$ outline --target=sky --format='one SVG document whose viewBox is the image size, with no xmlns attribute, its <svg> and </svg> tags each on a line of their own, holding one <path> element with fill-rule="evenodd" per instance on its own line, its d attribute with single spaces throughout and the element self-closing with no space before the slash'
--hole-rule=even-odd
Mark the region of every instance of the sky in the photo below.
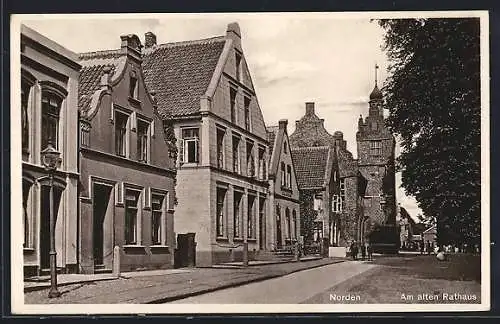
<svg viewBox="0 0 500 324">
<path fill-rule="evenodd" d="M 272 14 L 247 14 L 200 14 L 118 15 L 109 16 L 91 15 L 65 16 L 33 15 L 22 22 L 28 26 L 74 52 L 83 52 L 120 48 L 120 35 L 135 34 L 144 42 L 144 34 L 150 30 L 156 35 L 158 43 L 191 40 L 224 35 L 228 24 L 232 22 L 238 22 L 242 33 L 242 45 L 255 88 L 257 97 L 267 126 L 277 125 L 279 119 L 289 119 L 289 135 L 295 130 L 295 122 L 305 114 L 305 102 L 315 102 L 316 115 L 325 120 L 325 127 L 331 134 L 338 130 L 343 132 L 349 150 L 357 157 L 355 137 L 359 115 L 368 115 L 368 97 L 375 84 L 375 64 L 378 64 L 378 83 L 380 87 L 387 76 L 387 58 L 382 49 L 383 41 L 383 30 L 367 16 L 362 17 L 350 15 L 300 13 Z M 412 197 L 407 196 L 401 186 L 401 176 L 398 172 L 396 176 L 397 201 L 415 218 L 421 211 Z M 400 153 L 398 144 L 396 154 Z"/>
</svg>

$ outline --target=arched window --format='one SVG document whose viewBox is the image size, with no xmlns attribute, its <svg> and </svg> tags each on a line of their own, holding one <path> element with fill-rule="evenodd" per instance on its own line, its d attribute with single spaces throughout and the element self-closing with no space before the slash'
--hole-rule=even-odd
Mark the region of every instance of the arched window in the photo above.
<svg viewBox="0 0 500 324">
<path fill-rule="evenodd" d="M 284 162 L 281 162 L 281 186 L 284 187 L 286 186 L 286 171 Z"/>
<path fill-rule="evenodd" d="M 42 81 L 40 84 L 42 88 L 42 111 L 41 150 L 45 149 L 50 141 L 56 149 L 59 149 L 59 140 L 58 136 L 59 130 L 59 122 L 61 105 L 68 92 L 61 86 L 50 81 Z"/>
<path fill-rule="evenodd" d="M 30 151 L 30 126 L 29 122 L 30 110 L 30 95 L 32 87 L 36 83 L 36 78 L 29 72 L 21 68 L 21 106 L 22 146 L 22 152 L 23 160 L 27 162 Z"/>
</svg>

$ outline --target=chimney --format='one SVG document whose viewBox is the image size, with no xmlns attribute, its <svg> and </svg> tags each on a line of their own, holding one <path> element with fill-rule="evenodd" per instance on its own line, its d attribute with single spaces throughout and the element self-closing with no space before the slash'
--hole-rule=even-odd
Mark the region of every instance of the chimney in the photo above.
<svg viewBox="0 0 500 324">
<path fill-rule="evenodd" d="M 149 48 L 157 44 L 157 39 L 155 34 L 150 31 L 145 33 L 145 44 L 144 42 L 145 48 Z"/>
<path fill-rule="evenodd" d="M 286 119 L 283 119 L 279 120 L 279 129 L 284 129 L 286 132 L 287 128 L 288 120 Z"/>
<path fill-rule="evenodd" d="M 129 35 L 124 35 L 120 36 L 121 40 L 121 49 L 123 53 L 130 57 L 132 57 L 139 61 L 142 60 L 141 53 L 141 48 L 143 47 L 140 41 L 138 36 L 133 34 L 127 34 Z"/>
<path fill-rule="evenodd" d="M 233 43 L 233 46 L 241 52 L 242 51 L 241 44 L 241 34 L 239 25 L 237 22 L 233 22 L 228 24 L 226 32 L 226 38 L 232 39 Z"/>
<path fill-rule="evenodd" d="M 315 114 L 314 102 L 306 102 L 306 115 L 310 115 Z"/>
</svg>

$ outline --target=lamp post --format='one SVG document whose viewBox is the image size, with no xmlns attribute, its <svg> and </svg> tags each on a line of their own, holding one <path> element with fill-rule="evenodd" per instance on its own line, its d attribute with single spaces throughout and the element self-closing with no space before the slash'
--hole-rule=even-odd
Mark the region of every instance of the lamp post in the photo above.
<svg viewBox="0 0 500 324">
<path fill-rule="evenodd" d="M 49 175 L 50 197 L 49 196 L 50 202 L 50 249 L 49 253 L 50 259 L 50 265 L 51 285 L 48 296 L 50 298 L 60 297 L 61 293 L 58 291 L 57 284 L 56 259 L 55 238 L 55 225 L 54 204 L 53 181 L 54 173 L 63 160 L 59 157 L 61 153 L 56 150 L 51 142 L 49 142 L 47 147 L 41 152 L 42 162 Z"/>
</svg>

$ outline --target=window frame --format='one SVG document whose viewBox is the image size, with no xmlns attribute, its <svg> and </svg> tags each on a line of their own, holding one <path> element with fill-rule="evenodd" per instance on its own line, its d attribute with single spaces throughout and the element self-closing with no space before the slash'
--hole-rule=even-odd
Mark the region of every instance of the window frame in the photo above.
<svg viewBox="0 0 500 324">
<path fill-rule="evenodd" d="M 251 131 L 251 125 L 250 110 L 251 98 L 245 95 L 244 98 L 244 105 L 245 123 L 245 129 L 249 131 Z"/>
<path fill-rule="evenodd" d="M 240 136 L 233 134 L 232 139 L 232 152 L 233 158 L 232 162 L 233 166 L 233 172 L 238 173 L 236 174 L 241 174 L 241 159 L 240 154 L 241 148 L 240 150 L 241 142 L 242 140 Z"/>
<path fill-rule="evenodd" d="M 196 164 L 200 163 L 200 127 L 196 126 L 189 126 L 185 127 L 182 127 L 180 131 L 181 133 L 181 144 L 183 148 L 182 152 L 182 156 L 181 165 L 188 164 Z M 190 162 L 189 155 L 189 147 L 190 143 L 194 143 L 194 160 Z M 184 132 L 190 131 L 194 132 L 192 136 L 186 136 Z"/>
<path fill-rule="evenodd" d="M 217 186 L 216 189 L 216 238 L 226 238 L 226 229 L 227 205 L 227 190 L 229 189 Z"/>
<path fill-rule="evenodd" d="M 226 158 L 225 150 L 225 146 L 226 130 L 220 127 L 216 127 L 216 151 L 217 167 L 223 169 L 225 168 L 225 156 Z"/>
<path fill-rule="evenodd" d="M 128 159 L 130 150 L 129 145 L 130 129 L 130 125 L 131 113 L 125 111 L 120 109 L 115 108 L 113 117 L 114 125 L 114 147 L 115 155 Z M 121 136 L 122 137 L 121 142 L 121 148 L 118 144 L 119 134 L 118 130 L 125 130 Z M 123 128 L 119 128 L 119 122 L 123 116 L 125 122 Z"/>
<path fill-rule="evenodd" d="M 255 219 L 256 201 L 257 197 L 253 195 L 247 195 L 247 238 L 250 239 L 256 239 L 255 223 Z M 251 205 L 250 201 L 252 201 Z"/>
<path fill-rule="evenodd" d="M 151 136 L 151 129 L 152 125 L 150 121 L 144 118 L 138 117 L 136 119 L 136 130 L 137 138 L 136 155 L 138 162 L 148 163 L 150 162 Z M 146 133 L 140 132 L 141 127 L 140 126 L 141 124 L 146 126 Z M 144 152 L 145 154 L 145 160 L 144 157 Z M 145 140 L 145 143 L 142 141 Z"/>
<path fill-rule="evenodd" d="M 126 187 L 124 190 L 124 218 L 124 244 L 130 246 L 140 246 L 142 243 L 142 217 L 141 198 L 142 190 Z M 129 228 L 130 223 L 128 211 L 133 209 L 135 212 L 134 219 L 134 223 L 133 231 L 131 232 Z M 126 198 L 130 195 L 134 195 L 136 199 L 134 200 L 136 205 L 129 205 L 128 201 L 133 201 Z M 131 241 L 128 232 L 132 234 L 133 240 Z"/>
<path fill-rule="evenodd" d="M 168 234 L 166 220 L 166 211 L 165 213 L 167 202 L 167 194 L 161 193 L 155 191 L 151 191 L 151 244 L 153 246 L 163 245 L 167 245 Z M 159 217 L 159 229 L 160 233 L 158 234 L 158 230 L 155 231 L 155 221 L 155 216 Z M 160 208 L 158 209 L 155 208 L 155 199 L 160 199 Z M 155 242 L 155 232 L 159 236 Z"/>
<path fill-rule="evenodd" d="M 370 155 L 373 156 L 381 156 L 382 154 L 382 140 L 371 140 L 370 143 Z"/>
<path fill-rule="evenodd" d="M 233 196 L 233 237 L 236 239 L 242 239 L 242 220 L 241 222 L 242 214 L 241 206 L 242 202 L 244 193 L 238 191 L 234 191 Z M 239 197 L 238 199 L 236 198 Z"/>
<path fill-rule="evenodd" d="M 229 94 L 230 104 L 231 122 L 235 124 L 237 124 L 238 119 L 237 109 L 237 94 L 238 90 L 231 86 L 230 87 Z"/>
<path fill-rule="evenodd" d="M 247 166 L 246 170 L 247 172 L 247 176 L 252 178 L 256 176 L 255 159 L 255 151 L 254 153 L 255 143 L 251 140 L 246 140 L 246 158 Z"/>
<path fill-rule="evenodd" d="M 59 135 L 62 103 L 64 99 L 58 95 L 54 93 L 48 92 L 43 91 L 41 99 L 41 150 L 43 150 L 47 147 L 49 142 L 51 142 L 55 149 L 58 150 L 60 149 L 59 140 Z M 51 139 L 50 130 L 49 130 L 52 125 L 56 128 L 53 130 L 55 138 Z M 52 100 L 54 100 L 56 104 L 52 105 Z M 53 122 L 53 125 L 49 124 Z"/>
<path fill-rule="evenodd" d="M 243 57 L 242 53 L 241 53 L 237 50 L 235 50 L 235 72 L 236 80 L 240 82 L 241 82 L 241 65 Z"/>
</svg>

